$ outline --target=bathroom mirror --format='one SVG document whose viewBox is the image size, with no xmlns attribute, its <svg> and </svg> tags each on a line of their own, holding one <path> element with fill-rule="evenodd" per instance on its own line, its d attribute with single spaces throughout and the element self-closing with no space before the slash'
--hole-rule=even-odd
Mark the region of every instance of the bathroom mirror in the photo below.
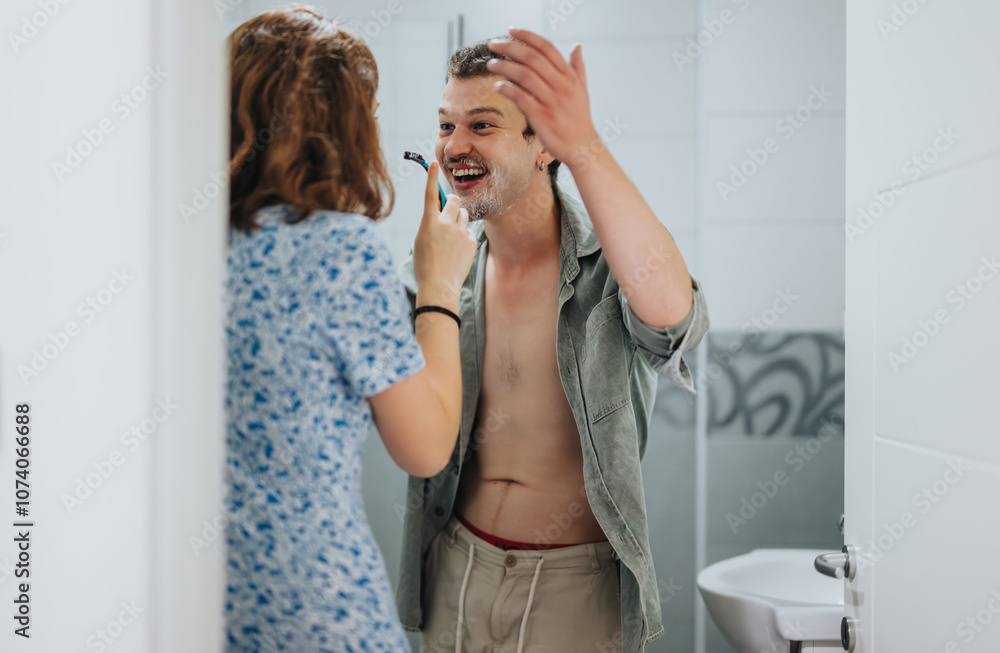
<svg viewBox="0 0 1000 653">
<path fill-rule="evenodd" d="M 432 159 L 446 59 L 455 47 L 505 33 L 509 24 L 533 29 L 553 40 L 563 53 L 582 42 L 594 121 L 609 148 L 677 242 L 692 273 L 703 285 L 713 327 L 697 351 L 687 354 L 698 392 L 694 398 L 661 378 L 643 469 L 649 531 L 666 634 L 645 649 L 654 653 L 728 653 L 732 651 L 705 613 L 694 582 L 698 571 L 708 564 L 758 548 L 793 547 L 838 550 L 843 542 L 837 523 L 843 511 L 844 313 L 845 3 L 743 0 L 510 0 L 502 3 L 396 0 L 328 1 L 311 2 L 327 15 L 343 18 L 366 36 L 380 66 L 379 117 L 385 154 L 397 193 L 394 212 L 381 226 L 399 260 L 411 247 L 422 208 L 422 170 L 402 157 L 409 149 Z M 364 465 L 364 490 L 369 517 L 393 579 L 399 559 L 405 480 L 376 438 L 369 438 Z M 226 34 L 250 16 L 280 5 L 269 0 L 221 0 L 215 5 Z M 573 189 L 572 174 L 563 166 L 560 183 Z"/>
</svg>

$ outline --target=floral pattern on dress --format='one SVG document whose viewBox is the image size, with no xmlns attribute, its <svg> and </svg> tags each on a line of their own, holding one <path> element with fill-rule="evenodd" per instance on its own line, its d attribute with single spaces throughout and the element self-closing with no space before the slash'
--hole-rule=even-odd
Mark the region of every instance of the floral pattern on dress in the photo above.
<svg viewBox="0 0 1000 653">
<path fill-rule="evenodd" d="M 372 423 L 369 397 L 422 369 L 425 363 L 411 327 L 408 304 L 385 240 L 370 218 L 320 210 L 297 224 L 286 222 L 294 213 L 288 205 L 263 208 L 254 216 L 261 228 L 253 233 L 230 229 L 226 288 L 227 384 L 227 527 L 226 596 L 227 652 L 253 651 L 340 652 L 370 651 L 409 652 L 383 560 L 373 536 L 362 503 L 360 473 L 363 446 Z"/>
</svg>

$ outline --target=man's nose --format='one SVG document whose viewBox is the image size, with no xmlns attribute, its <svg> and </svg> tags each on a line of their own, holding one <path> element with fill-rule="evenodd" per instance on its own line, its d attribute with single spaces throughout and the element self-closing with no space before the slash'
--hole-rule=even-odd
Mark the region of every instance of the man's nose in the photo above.
<svg viewBox="0 0 1000 653">
<path fill-rule="evenodd" d="M 457 128 L 450 136 L 447 141 L 443 150 L 445 157 L 452 158 L 458 158 L 470 154 L 472 147 L 471 141 L 463 131 Z"/>
</svg>

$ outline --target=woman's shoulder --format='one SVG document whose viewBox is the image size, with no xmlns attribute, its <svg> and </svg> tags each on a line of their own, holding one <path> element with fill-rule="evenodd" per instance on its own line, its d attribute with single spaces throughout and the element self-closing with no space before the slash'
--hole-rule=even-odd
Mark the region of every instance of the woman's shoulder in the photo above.
<svg viewBox="0 0 1000 653">
<path fill-rule="evenodd" d="M 302 219 L 300 211 L 288 204 L 281 204 L 264 207 L 257 212 L 254 217 L 256 223 L 263 229 L 272 229 L 289 228 L 298 232 L 307 231 L 316 231 L 332 233 L 355 233 L 361 231 L 366 231 L 375 226 L 373 220 L 361 214 L 340 212 L 329 210 L 314 210 Z"/>
<path fill-rule="evenodd" d="M 326 252 L 349 260 L 358 259 L 363 263 L 369 263 L 376 259 L 380 262 L 391 257 L 388 243 L 380 229 L 372 219 L 364 215 L 331 211 L 315 211 L 302 224 L 309 223 L 309 228 L 314 235 L 314 240 L 318 240 L 323 246 Z"/>
<path fill-rule="evenodd" d="M 283 204 L 263 207 L 253 217 L 260 228 L 254 233 L 282 242 L 287 241 L 294 243 L 294 249 L 318 249 L 330 254 L 343 249 L 352 250 L 380 250 L 388 246 L 380 230 L 372 219 L 364 215 L 327 210 L 315 210 L 304 218 L 293 206 Z"/>
<path fill-rule="evenodd" d="M 389 245 L 381 231 L 374 221 L 364 215 L 322 210 L 312 212 L 306 218 L 296 221 L 299 214 L 289 205 L 276 205 L 263 208 L 254 215 L 260 228 L 249 234 L 241 234 L 230 241 L 229 267 L 294 275 L 301 283 L 313 283 L 338 281 L 349 285 L 359 282 L 371 282 L 391 275 L 395 269 Z"/>
</svg>

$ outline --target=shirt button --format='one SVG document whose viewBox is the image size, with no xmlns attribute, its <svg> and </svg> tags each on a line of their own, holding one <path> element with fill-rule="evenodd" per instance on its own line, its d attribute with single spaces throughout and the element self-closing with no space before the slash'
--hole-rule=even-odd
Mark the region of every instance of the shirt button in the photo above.
<svg viewBox="0 0 1000 653">
<path fill-rule="evenodd" d="M 507 568 L 512 568 L 516 565 L 517 561 L 516 557 L 513 553 L 508 553 L 505 558 L 505 564 Z"/>
<path fill-rule="evenodd" d="M 434 512 L 436 516 L 440 517 L 444 515 L 444 511 L 442 507 L 438 506 L 434 508 Z"/>
</svg>

